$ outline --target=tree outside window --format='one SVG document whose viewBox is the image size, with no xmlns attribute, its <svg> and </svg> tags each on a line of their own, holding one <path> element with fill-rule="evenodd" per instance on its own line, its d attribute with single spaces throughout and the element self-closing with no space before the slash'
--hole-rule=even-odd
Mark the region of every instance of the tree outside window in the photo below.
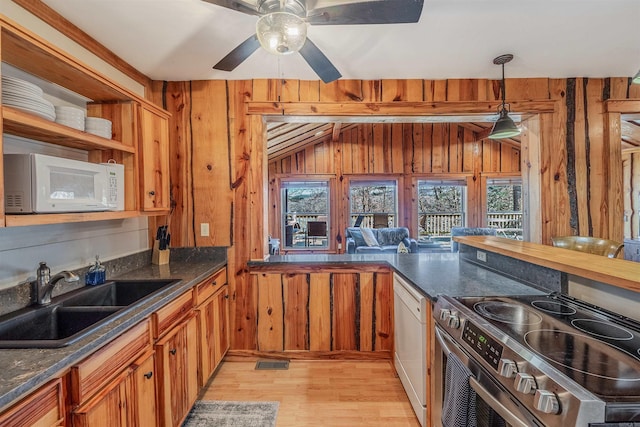
<svg viewBox="0 0 640 427">
<path fill-rule="evenodd" d="M 397 185 L 396 181 L 350 181 L 350 208 L 351 226 L 360 220 L 360 226 L 372 228 L 392 227 L 396 226 L 397 220 Z"/>
<path fill-rule="evenodd" d="M 496 228 L 499 236 L 522 240 L 523 221 L 522 200 L 522 183 L 521 179 L 487 179 L 487 226 Z"/>
<path fill-rule="evenodd" d="M 329 181 L 289 181 L 281 183 L 282 217 L 282 222 L 284 241 L 283 246 L 290 249 L 294 248 L 303 249 L 328 247 L 329 219 Z"/>
<path fill-rule="evenodd" d="M 418 181 L 418 207 L 419 235 L 421 239 L 432 239 L 445 241 L 449 241 L 452 227 L 466 226 L 466 186 L 464 181 Z"/>
</svg>

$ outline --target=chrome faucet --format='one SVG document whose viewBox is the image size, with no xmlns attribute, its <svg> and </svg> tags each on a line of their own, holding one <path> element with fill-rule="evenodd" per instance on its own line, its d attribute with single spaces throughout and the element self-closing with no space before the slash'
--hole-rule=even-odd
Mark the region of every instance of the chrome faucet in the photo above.
<svg viewBox="0 0 640 427">
<path fill-rule="evenodd" d="M 37 278 L 32 284 L 32 298 L 34 303 L 40 305 L 45 305 L 51 303 L 51 297 L 53 289 L 59 280 L 63 279 L 68 282 L 76 282 L 80 279 L 77 275 L 69 271 L 63 271 L 51 277 L 49 268 L 45 262 L 40 262 L 40 265 L 37 271 Z"/>
</svg>

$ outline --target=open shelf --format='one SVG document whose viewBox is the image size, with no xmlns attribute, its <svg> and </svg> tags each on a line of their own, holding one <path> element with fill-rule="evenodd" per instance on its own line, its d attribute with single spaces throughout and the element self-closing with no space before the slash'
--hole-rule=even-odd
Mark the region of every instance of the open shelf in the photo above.
<svg viewBox="0 0 640 427">
<path fill-rule="evenodd" d="M 61 223 L 82 222 L 107 220 L 131 218 L 140 216 L 140 212 L 136 211 L 102 211 L 98 212 L 65 213 L 45 214 L 34 214 L 12 215 L 8 214 L 5 216 L 6 226 L 26 226 Z"/>
<path fill-rule="evenodd" d="M 78 130 L 44 119 L 32 114 L 7 106 L 2 106 L 3 120 L 3 132 L 22 137 L 36 140 L 67 147 L 76 148 L 87 150 L 107 150 L 112 149 L 132 153 L 136 152 L 134 147 L 125 145 L 118 141 L 108 139 Z"/>
</svg>

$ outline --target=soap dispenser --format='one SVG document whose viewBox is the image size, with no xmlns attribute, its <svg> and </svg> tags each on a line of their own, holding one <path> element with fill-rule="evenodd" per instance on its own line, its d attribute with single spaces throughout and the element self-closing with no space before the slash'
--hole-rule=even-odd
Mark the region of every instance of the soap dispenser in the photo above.
<svg viewBox="0 0 640 427">
<path fill-rule="evenodd" d="M 85 281 L 86 285 L 98 285 L 104 283 L 106 280 L 106 270 L 104 266 L 100 263 L 98 254 L 95 258 L 95 263 L 90 267 L 85 276 Z"/>
</svg>

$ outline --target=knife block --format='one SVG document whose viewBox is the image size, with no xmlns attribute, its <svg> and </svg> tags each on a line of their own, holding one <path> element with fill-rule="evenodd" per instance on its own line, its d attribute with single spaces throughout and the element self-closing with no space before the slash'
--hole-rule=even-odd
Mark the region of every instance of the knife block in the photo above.
<svg viewBox="0 0 640 427">
<path fill-rule="evenodd" d="M 159 241 L 154 239 L 154 243 L 152 253 L 152 264 L 159 265 L 169 264 L 169 259 L 170 251 L 169 249 L 161 250 L 159 248 Z"/>
</svg>

